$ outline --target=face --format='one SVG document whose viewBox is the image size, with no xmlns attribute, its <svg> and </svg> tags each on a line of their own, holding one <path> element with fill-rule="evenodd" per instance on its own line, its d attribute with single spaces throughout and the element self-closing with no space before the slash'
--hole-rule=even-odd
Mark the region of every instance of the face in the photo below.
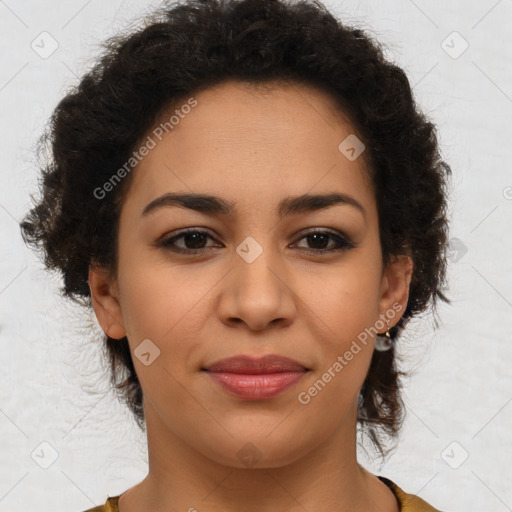
<svg viewBox="0 0 512 512">
<path fill-rule="evenodd" d="M 115 339 L 127 335 L 134 363 L 143 391 L 148 434 L 185 443 L 212 461 L 244 468 L 240 448 L 255 445 L 262 464 L 271 467 L 284 465 L 306 455 L 335 434 L 354 430 L 358 396 L 369 366 L 374 347 L 374 332 L 384 333 L 387 327 L 381 316 L 386 314 L 391 327 L 396 324 L 406 306 L 412 266 L 408 259 L 383 268 L 374 189 L 368 179 L 364 152 L 357 158 L 348 158 L 338 145 L 356 131 L 342 116 L 336 114 L 330 97 L 315 89 L 299 85 L 278 87 L 264 91 L 230 81 L 195 95 L 196 106 L 184 109 L 171 130 L 154 130 L 148 133 L 155 143 L 137 166 L 121 211 L 118 238 L 119 259 L 116 280 L 99 270 L 91 269 L 90 282 L 96 316 L 105 332 Z M 258 399 L 236 396 L 203 369 L 222 359 L 240 355 L 258 357 L 270 354 L 291 358 L 307 369 L 277 394 Z M 172 200 L 155 200 L 168 193 L 212 195 L 216 200 L 190 200 L 184 205 Z M 323 196 L 337 194 L 346 201 L 291 202 L 302 195 Z M 191 228 L 199 233 L 186 234 Z"/>
</svg>

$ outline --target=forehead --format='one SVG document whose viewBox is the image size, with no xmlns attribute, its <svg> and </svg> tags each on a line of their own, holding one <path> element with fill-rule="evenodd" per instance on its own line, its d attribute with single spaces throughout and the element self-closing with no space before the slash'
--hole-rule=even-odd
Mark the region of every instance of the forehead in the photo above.
<svg viewBox="0 0 512 512">
<path fill-rule="evenodd" d="M 226 82 L 202 91 L 173 105 L 145 136 L 151 138 L 151 148 L 134 170 L 133 181 L 127 199 L 140 210 L 158 195 L 166 192 L 179 191 L 210 194 L 229 198 L 250 208 L 261 207 L 271 201 L 277 204 L 278 197 L 285 196 L 337 191 L 356 196 L 360 202 L 371 202 L 373 195 L 367 174 L 365 154 L 352 161 L 340 150 L 340 144 L 349 137 L 355 137 L 355 129 L 327 93 L 314 87 L 296 84 L 258 85 L 235 82 Z"/>
</svg>

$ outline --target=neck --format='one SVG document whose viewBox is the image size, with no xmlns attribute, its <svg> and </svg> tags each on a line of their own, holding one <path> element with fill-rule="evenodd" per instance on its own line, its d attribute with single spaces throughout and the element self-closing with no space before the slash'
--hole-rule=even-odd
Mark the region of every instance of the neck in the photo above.
<svg viewBox="0 0 512 512">
<path fill-rule="evenodd" d="M 398 512 L 397 502 L 390 490 L 381 482 L 358 464 L 356 454 L 356 408 L 351 416 L 345 420 L 333 434 L 308 453 L 291 456 L 289 461 L 281 461 L 267 457 L 268 462 L 245 468 L 240 458 L 224 460 L 210 448 L 211 455 L 189 445 L 176 433 L 169 430 L 149 404 L 144 404 L 148 438 L 149 472 L 143 481 L 123 494 L 119 501 L 119 512 L 135 512 L 149 509 L 155 512 L 174 510 L 220 512 L 233 512 L 243 510 L 247 512 L 318 512 L 328 510 L 339 512 L 354 512 L 371 510 L 377 512 Z M 271 443 L 265 444 L 265 440 L 252 440 L 253 445 L 260 447 L 259 455 L 270 453 Z M 234 453 L 239 452 L 241 443 L 233 441 Z M 250 454 L 252 449 L 246 444 L 245 451 Z"/>
</svg>

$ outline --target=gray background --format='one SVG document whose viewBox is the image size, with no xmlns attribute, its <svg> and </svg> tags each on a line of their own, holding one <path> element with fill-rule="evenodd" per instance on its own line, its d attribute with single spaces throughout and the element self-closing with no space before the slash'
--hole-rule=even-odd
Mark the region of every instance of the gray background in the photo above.
<svg viewBox="0 0 512 512">
<path fill-rule="evenodd" d="M 325 4 L 344 21 L 362 26 L 388 46 L 387 55 L 407 71 L 418 103 L 437 126 L 444 156 L 454 171 L 450 206 L 452 251 L 450 257 L 448 294 L 455 303 L 440 306 L 441 327 L 436 331 L 428 317 L 412 322 L 400 349 L 414 375 L 406 384 L 407 417 L 398 447 L 383 466 L 374 460 L 373 450 L 359 450 L 360 460 L 371 472 L 391 478 L 407 492 L 417 494 L 444 511 L 511 511 L 512 411 L 512 274 L 510 270 L 512 211 L 511 133 L 512 99 L 511 37 L 512 1 L 373 0 L 364 2 L 331 0 Z M 101 369 L 100 346 L 89 332 L 100 333 L 97 323 L 58 297 L 59 278 L 46 273 L 36 256 L 22 243 L 18 223 L 30 205 L 29 194 L 37 191 L 37 170 L 34 155 L 35 143 L 58 100 L 93 62 L 101 41 L 126 27 L 157 2 L 78 0 L 56 2 L 0 0 L 1 64 L 0 68 L 1 150 L 0 224 L 2 240 L 0 279 L 1 402 L 0 419 L 2 462 L 0 477 L 0 511 L 20 512 L 25 510 L 78 512 L 103 503 L 108 495 L 120 494 L 146 475 L 145 442 L 129 414 L 108 392 L 107 372 Z"/>
</svg>

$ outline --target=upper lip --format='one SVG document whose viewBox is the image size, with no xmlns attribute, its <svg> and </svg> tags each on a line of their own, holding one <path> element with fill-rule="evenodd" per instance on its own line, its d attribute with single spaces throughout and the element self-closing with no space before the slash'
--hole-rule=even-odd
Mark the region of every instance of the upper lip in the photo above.
<svg viewBox="0 0 512 512">
<path fill-rule="evenodd" d="M 212 372 L 221 372 L 247 374 L 264 374 L 295 371 L 307 371 L 308 369 L 296 361 L 287 357 L 276 355 L 268 355 L 261 357 L 256 357 L 245 355 L 241 355 L 233 357 L 227 358 L 220 360 L 203 369 Z"/>
</svg>

